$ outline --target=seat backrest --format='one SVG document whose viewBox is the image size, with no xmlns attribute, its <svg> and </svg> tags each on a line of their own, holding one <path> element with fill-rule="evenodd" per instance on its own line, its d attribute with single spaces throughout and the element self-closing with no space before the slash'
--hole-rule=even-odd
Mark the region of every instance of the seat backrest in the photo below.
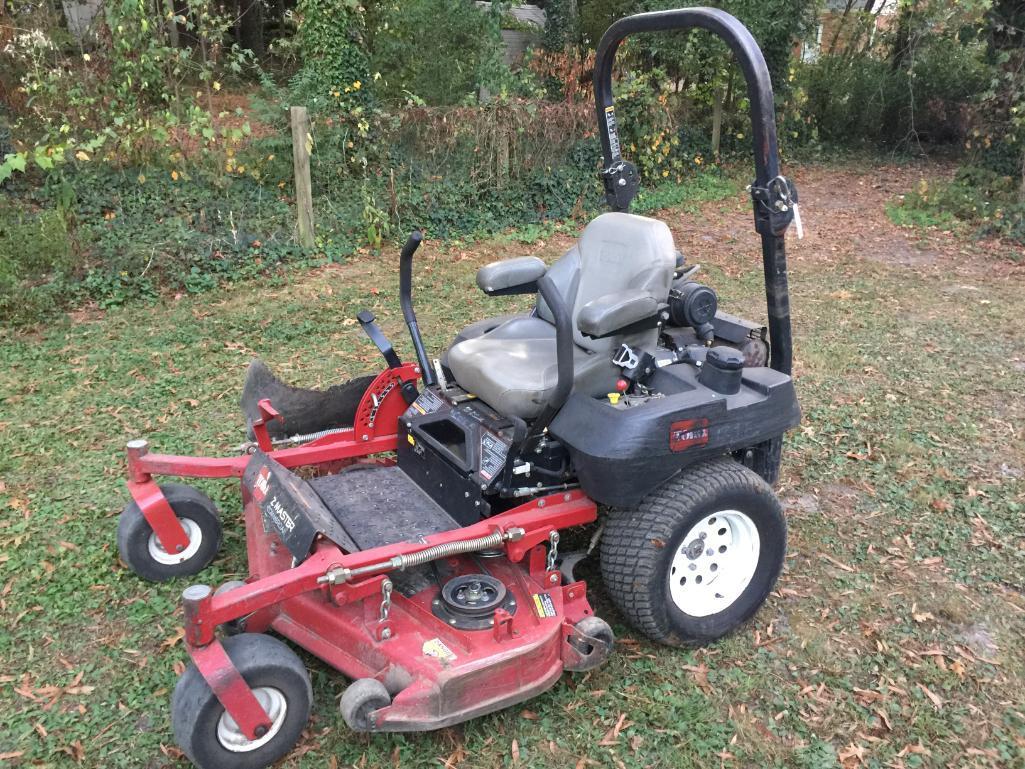
<svg viewBox="0 0 1025 769">
<path fill-rule="evenodd" d="M 583 306 L 591 301 L 607 294 L 628 289 L 645 289 L 659 302 L 667 302 L 676 262 L 676 255 L 671 232 L 664 223 L 654 219 L 625 213 L 612 212 L 601 215 L 588 224 L 576 245 L 551 266 L 548 272 L 571 307 L 575 342 L 580 347 L 598 352 L 609 351 L 623 342 L 622 338 L 591 339 L 582 335 L 576 326 L 577 316 Z M 657 338 L 657 329 L 631 335 L 628 344 L 653 345 Z M 549 322 L 554 322 L 551 311 L 538 295 L 537 314 Z"/>
</svg>

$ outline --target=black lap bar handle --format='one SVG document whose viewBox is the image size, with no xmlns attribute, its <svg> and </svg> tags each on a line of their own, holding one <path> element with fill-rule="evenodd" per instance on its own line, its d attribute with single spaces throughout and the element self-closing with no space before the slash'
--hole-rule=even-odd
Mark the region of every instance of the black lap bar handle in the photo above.
<svg viewBox="0 0 1025 769">
<path fill-rule="evenodd" d="M 541 435 L 558 413 L 569 397 L 573 386 L 574 374 L 574 339 L 571 314 L 562 295 L 551 277 L 546 274 L 537 282 L 539 292 L 553 315 L 556 332 L 557 369 L 557 384 L 542 411 L 531 426 L 527 438 L 524 442 L 524 449 L 528 448 L 534 439 Z"/>
<path fill-rule="evenodd" d="M 797 197 L 791 183 L 780 174 L 772 85 L 762 52 L 746 27 L 732 15 L 718 9 L 696 7 L 636 14 L 619 20 L 606 31 L 598 45 L 593 80 L 598 128 L 604 160 L 603 174 L 608 200 L 614 210 L 627 211 L 637 185 L 637 171 L 633 165 L 623 160 L 612 95 L 612 73 L 616 51 L 623 40 L 630 34 L 700 28 L 718 35 L 733 52 L 745 77 L 750 106 L 756 177 L 751 189 L 754 205 L 755 230 L 761 235 L 771 349 L 771 367 L 790 375 L 792 364 L 792 344 L 784 234 L 794 215 L 793 210 Z"/>
<path fill-rule="evenodd" d="M 414 254 L 422 242 L 423 236 L 421 230 L 414 230 L 407 240 L 400 253 L 400 302 L 403 316 L 407 326 L 422 373 L 424 384 L 430 386 L 436 384 L 436 378 L 427 356 L 419 329 L 412 303 L 412 267 Z"/>
</svg>

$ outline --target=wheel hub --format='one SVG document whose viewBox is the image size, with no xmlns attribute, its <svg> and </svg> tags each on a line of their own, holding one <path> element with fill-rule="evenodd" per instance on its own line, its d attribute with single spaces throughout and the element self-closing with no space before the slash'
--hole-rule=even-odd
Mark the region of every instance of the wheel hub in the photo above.
<svg viewBox="0 0 1025 769">
<path fill-rule="evenodd" d="M 253 691 L 254 696 L 267 714 L 271 721 L 271 726 L 255 739 L 250 740 L 226 710 L 221 714 L 216 731 L 217 739 L 226 750 L 237 753 L 243 753 L 256 750 L 272 740 L 280 730 L 287 713 L 287 701 L 283 693 L 275 687 L 255 687 Z"/>
<path fill-rule="evenodd" d="M 162 565 L 175 565 L 183 563 L 193 557 L 199 551 L 203 538 L 202 528 L 193 519 L 184 517 L 179 519 L 188 539 L 188 545 L 182 552 L 174 553 L 168 553 L 160 542 L 155 533 L 150 534 L 148 542 L 148 552 L 152 560 Z"/>
<path fill-rule="evenodd" d="M 515 598 L 501 581 L 487 574 L 471 574 L 454 577 L 444 584 L 438 596 L 432 602 L 432 612 L 440 619 L 459 629 L 470 630 L 486 629 L 494 625 L 494 613 L 498 608 L 502 608 L 511 614 L 517 609 Z"/>
<path fill-rule="evenodd" d="M 725 510 L 704 517 L 687 532 L 672 560 L 669 571 L 669 592 L 673 602 L 680 611 L 691 616 L 705 617 L 724 611 L 736 601 L 751 582 L 758 564 L 760 549 L 760 541 L 757 527 L 749 516 L 737 510 Z"/>
<path fill-rule="evenodd" d="M 705 549 L 705 534 L 703 533 L 699 537 L 694 539 L 686 546 L 685 551 L 687 558 L 691 560 L 695 560 L 701 556 Z"/>
</svg>

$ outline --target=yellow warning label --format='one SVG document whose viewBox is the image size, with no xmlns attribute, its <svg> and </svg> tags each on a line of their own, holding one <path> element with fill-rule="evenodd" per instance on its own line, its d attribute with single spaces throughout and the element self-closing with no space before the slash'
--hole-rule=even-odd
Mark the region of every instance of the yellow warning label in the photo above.
<svg viewBox="0 0 1025 769">
<path fill-rule="evenodd" d="M 434 657 L 443 661 L 451 661 L 456 659 L 455 653 L 439 638 L 435 638 L 425 641 L 422 645 L 422 653 L 426 656 Z"/>
<path fill-rule="evenodd" d="M 556 616 L 556 611 L 552 600 L 550 594 L 545 593 L 533 594 L 534 608 L 539 618 L 546 618 Z"/>
<path fill-rule="evenodd" d="M 410 445 L 416 445 L 415 439 L 414 438 L 411 434 L 407 434 L 407 440 Z"/>
</svg>

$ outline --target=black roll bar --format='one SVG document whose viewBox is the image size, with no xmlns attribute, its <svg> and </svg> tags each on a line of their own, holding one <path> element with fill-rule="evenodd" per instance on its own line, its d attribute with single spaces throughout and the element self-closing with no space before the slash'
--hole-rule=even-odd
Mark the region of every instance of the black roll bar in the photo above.
<svg viewBox="0 0 1025 769">
<path fill-rule="evenodd" d="M 631 34 L 701 28 L 716 34 L 729 46 L 737 60 L 747 83 L 756 174 L 751 189 L 754 207 L 755 230 L 761 235 L 771 353 L 771 368 L 790 375 L 792 366 L 792 345 L 784 235 L 794 216 L 793 208 L 797 203 L 797 193 L 792 183 L 780 174 L 772 85 L 762 52 L 747 28 L 735 17 L 719 9 L 697 7 L 637 14 L 618 20 L 610 26 L 599 42 L 593 78 L 596 112 L 604 162 L 603 177 L 608 201 L 613 210 L 626 211 L 638 187 L 637 167 L 623 160 L 612 92 L 612 74 L 615 55 L 622 41 Z"/>
</svg>

